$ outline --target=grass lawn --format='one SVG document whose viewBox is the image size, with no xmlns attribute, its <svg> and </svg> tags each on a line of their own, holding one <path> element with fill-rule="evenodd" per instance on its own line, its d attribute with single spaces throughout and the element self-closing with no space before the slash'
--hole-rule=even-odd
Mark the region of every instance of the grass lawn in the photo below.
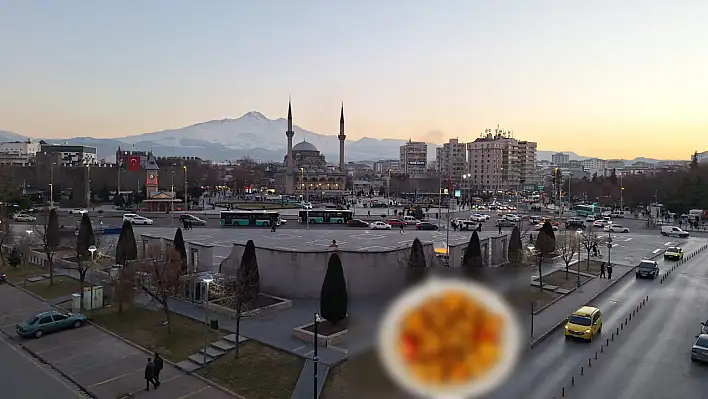
<svg viewBox="0 0 708 399">
<path fill-rule="evenodd" d="M 54 284 L 50 285 L 49 278 L 35 283 L 27 283 L 26 285 L 18 284 L 29 291 L 47 300 L 50 300 L 71 295 L 71 294 L 80 292 L 80 285 L 78 280 L 65 276 L 59 276 L 54 278 Z"/>
<path fill-rule="evenodd" d="M 16 267 L 12 267 L 8 264 L 5 266 L 0 266 L 0 271 L 6 274 L 8 281 L 15 283 L 20 283 L 24 280 L 29 277 L 36 277 L 49 272 L 48 269 L 33 264 L 29 264 L 24 265 L 20 265 Z"/>
<path fill-rule="evenodd" d="M 401 399 L 410 397 L 397 387 L 394 382 L 390 380 L 380 364 L 375 353 L 371 352 L 347 360 L 330 371 L 322 393 L 322 399 L 337 399 L 374 398 Z"/>
<path fill-rule="evenodd" d="M 531 308 L 531 303 L 534 303 L 533 308 L 537 310 L 549 303 L 556 298 L 561 295 L 545 290 L 542 291 L 537 287 L 530 286 L 529 292 L 527 297 L 525 297 L 527 309 Z M 528 310 L 525 310 L 526 314 L 528 314 Z"/>
<path fill-rule="evenodd" d="M 235 360 L 233 351 L 229 352 L 222 357 L 209 364 L 207 372 L 201 371 L 202 375 L 227 388 L 250 399 L 289 399 L 301 372 L 304 360 L 300 358 L 275 349 L 252 340 L 248 340 L 241 344 L 239 351 L 239 358 Z"/>
<path fill-rule="evenodd" d="M 577 273 L 569 272 L 566 278 L 566 274 L 565 269 L 561 271 L 556 271 L 543 277 L 542 281 L 544 285 L 552 285 L 560 287 L 565 289 L 570 290 L 577 287 L 578 275 Z M 581 284 L 585 282 L 591 278 L 586 276 L 580 275 Z"/>
<path fill-rule="evenodd" d="M 589 263 L 589 267 L 586 259 L 582 259 L 580 265 L 580 271 L 586 273 L 592 274 L 598 276 L 599 276 L 601 269 L 601 265 L 606 261 L 590 260 Z M 577 269 L 577 264 L 574 269 L 578 270 Z"/>
<path fill-rule="evenodd" d="M 204 347 L 204 324 L 173 313 L 170 317 L 173 332 L 169 335 L 167 325 L 163 325 L 165 318 L 163 311 L 151 310 L 135 306 L 125 307 L 122 314 L 118 314 L 118 307 L 114 305 L 103 309 L 93 311 L 90 315 L 91 321 L 145 348 L 158 352 L 165 358 L 174 362 L 185 360 L 189 356 L 197 353 Z M 208 330 L 208 339 L 209 343 L 217 341 L 226 334 L 220 331 Z"/>
</svg>

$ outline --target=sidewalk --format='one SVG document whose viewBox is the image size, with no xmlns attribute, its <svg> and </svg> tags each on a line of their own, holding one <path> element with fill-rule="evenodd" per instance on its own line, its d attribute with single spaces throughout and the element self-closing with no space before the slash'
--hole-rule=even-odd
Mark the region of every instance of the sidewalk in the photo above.
<svg viewBox="0 0 708 399">
<path fill-rule="evenodd" d="M 87 325 L 75 330 L 69 330 L 47 335 L 39 339 L 22 339 L 15 333 L 15 323 L 26 319 L 28 315 L 49 308 L 46 303 L 18 288 L 3 284 L 0 288 L 0 330 L 18 343 L 21 347 L 34 356 L 40 358 L 68 379 L 96 398 L 101 399 L 116 399 L 124 396 L 169 399 L 208 397 L 216 399 L 231 398 L 232 396 L 212 386 L 195 376 L 184 373 L 166 361 L 161 375 L 162 384 L 159 389 L 145 392 L 144 368 L 148 357 L 152 355 L 92 325 Z"/>
</svg>

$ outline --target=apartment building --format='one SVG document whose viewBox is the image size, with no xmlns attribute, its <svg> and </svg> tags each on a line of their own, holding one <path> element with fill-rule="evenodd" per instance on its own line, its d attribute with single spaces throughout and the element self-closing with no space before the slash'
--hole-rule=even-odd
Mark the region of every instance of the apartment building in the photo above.
<svg viewBox="0 0 708 399">
<path fill-rule="evenodd" d="M 29 141 L 15 141 L 13 142 L 6 142 L 0 143 L 0 164 L 9 165 L 16 165 L 25 166 L 33 163 L 37 153 L 40 149 L 40 143 L 37 143 Z"/>
<path fill-rule="evenodd" d="M 454 182 L 461 182 L 463 174 L 467 173 L 467 148 L 465 143 L 460 143 L 456 137 L 455 139 L 450 139 L 448 143 L 444 143 L 441 147 L 436 148 L 436 171 L 442 176 L 444 176 Z"/>
<path fill-rule="evenodd" d="M 97 151 L 96 147 L 92 147 L 79 145 L 65 145 L 41 144 L 40 150 L 43 154 L 50 155 L 56 155 L 60 161 L 62 166 L 75 166 L 85 164 L 98 164 Z"/>
<path fill-rule="evenodd" d="M 570 161 L 569 156 L 570 155 L 560 152 L 553 154 L 551 158 L 552 162 L 555 166 L 562 167 L 566 166 L 569 162 Z"/>
<path fill-rule="evenodd" d="M 708 151 L 703 151 L 705 152 L 696 153 L 695 155 L 695 159 L 697 163 L 702 164 L 708 163 Z"/>
<path fill-rule="evenodd" d="M 601 159 L 595 158 L 591 158 L 580 161 L 584 171 L 588 172 L 591 176 L 596 173 L 599 176 L 603 176 L 605 172 L 606 166 L 606 161 Z"/>
<path fill-rule="evenodd" d="M 538 143 L 527 141 L 520 141 L 512 137 L 510 132 L 498 129 L 486 129 L 484 134 L 473 142 L 467 144 L 469 171 L 472 183 L 478 191 L 502 191 L 523 189 L 527 185 L 531 185 L 537 182 L 536 151 Z"/>
<path fill-rule="evenodd" d="M 381 160 L 374 162 L 373 167 L 374 172 L 381 174 L 388 174 L 389 172 L 394 173 L 398 173 L 399 169 L 399 160 L 395 159 L 391 160 Z"/>
<path fill-rule="evenodd" d="M 399 168 L 399 173 L 407 174 L 411 177 L 422 177 L 426 175 L 427 163 L 427 144 L 424 142 L 416 142 L 410 141 L 400 147 Z"/>
</svg>

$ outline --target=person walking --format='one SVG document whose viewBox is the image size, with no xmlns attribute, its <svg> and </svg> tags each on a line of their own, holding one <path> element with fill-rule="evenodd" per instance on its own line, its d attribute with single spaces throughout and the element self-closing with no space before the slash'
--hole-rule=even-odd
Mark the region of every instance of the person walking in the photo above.
<svg viewBox="0 0 708 399">
<path fill-rule="evenodd" d="M 332 240 L 332 244 L 328 247 L 333 250 L 334 250 L 338 249 L 338 245 L 336 241 L 337 240 Z"/>
<path fill-rule="evenodd" d="M 501 235 L 502 233 L 502 228 L 500 224 L 498 227 L 498 234 Z"/>
<path fill-rule="evenodd" d="M 406 224 L 402 222 L 400 225 L 400 232 L 401 234 L 405 234 L 404 229 L 405 225 Z"/>
<path fill-rule="evenodd" d="M 155 376 L 155 366 L 151 358 L 148 358 L 147 361 L 144 372 L 144 377 L 146 381 L 146 386 L 145 391 L 149 391 L 150 389 L 150 384 L 152 383 L 154 388 L 157 389 L 157 385 L 154 380 Z"/>
<path fill-rule="evenodd" d="M 608 263 L 607 268 L 607 278 L 611 280 L 612 276 L 612 272 L 613 268 L 611 264 Z"/>
<path fill-rule="evenodd" d="M 154 384 L 159 387 L 161 385 L 160 378 L 160 373 L 164 366 L 163 361 L 159 353 L 156 352 L 154 355 L 154 362 L 153 360 L 154 368 Z"/>
<path fill-rule="evenodd" d="M 600 268 L 600 278 L 605 278 L 606 276 L 606 266 L 604 262 L 602 262 Z"/>
</svg>

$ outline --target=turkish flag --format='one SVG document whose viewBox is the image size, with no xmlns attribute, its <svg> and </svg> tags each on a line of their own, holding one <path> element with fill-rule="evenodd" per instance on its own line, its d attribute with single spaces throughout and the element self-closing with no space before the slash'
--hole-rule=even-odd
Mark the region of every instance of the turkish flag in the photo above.
<svg viewBox="0 0 708 399">
<path fill-rule="evenodd" d="M 138 156 L 129 156 L 128 159 L 128 171 L 139 171 L 140 169 L 140 157 Z"/>
</svg>

